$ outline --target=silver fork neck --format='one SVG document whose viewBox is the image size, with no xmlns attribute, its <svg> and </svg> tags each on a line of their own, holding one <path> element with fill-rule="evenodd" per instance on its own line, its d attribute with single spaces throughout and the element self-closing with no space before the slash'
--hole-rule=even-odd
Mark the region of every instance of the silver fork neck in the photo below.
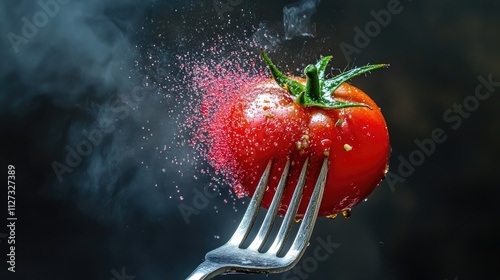
<svg viewBox="0 0 500 280">
<path fill-rule="evenodd" d="M 224 269 L 221 265 L 214 263 L 203 261 L 192 273 L 192 274 L 187 277 L 186 280 L 206 280 L 211 279 L 217 275 L 220 275 Z"/>
</svg>

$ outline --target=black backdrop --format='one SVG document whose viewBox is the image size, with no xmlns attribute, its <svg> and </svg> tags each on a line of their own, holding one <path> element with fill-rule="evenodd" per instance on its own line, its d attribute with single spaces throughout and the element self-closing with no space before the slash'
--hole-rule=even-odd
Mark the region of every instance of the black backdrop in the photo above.
<svg viewBox="0 0 500 280">
<path fill-rule="evenodd" d="M 300 36 L 285 41 L 283 31 L 283 7 L 295 1 L 62 1 L 5 1 L 0 4 L 0 120 L 2 139 L 0 161 L 5 183 L 9 164 L 15 166 L 16 184 L 15 273 L 9 272 L 6 260 L 10 251 L 8 222 L 2 209 L 0 233 L 0 279 L 184 279 L 199 263 L 206 252 L 228 240 L 245 208 L 241 200 L 235 200 L 223 186 L 215 199 L 209 189 L 210 177 L 199 172 L 205 163 L 194 156 L 193 148 L 186 143 L 185 108 L 192 106 L 189 96 L 194 94 L 190 74 L 180 64 L 216 60 L 243 60 L 256 54 L 256 44 L 268 48 L 275 61 L 280 61 L 287 71 L 299 74 L 296 70 L 324 55 L 332 54 L 334 70 L 371 63 L 390 63 L 391 67 L 354 80 L 354 84 L 367 91 L 383 110 L 389 127 L 392 148 L 390 177 L 380 185 L 368 199 L 354 209 L 352 219 L 319 219 L 308 250 L 295 271 L 271 276 L 245 275 L 220 276 L 224 279 L 482 279 L 498 275 L 498 195 L 499 119 L 494 115 L 499 104 L 500 65 L 500 2 L 493 1 L 321 1 L 306 28 L 315 25 L 314 37 Z M 225 46 L 214 54 L 200 52 L 207 46 Z M 7 209 L 7 184 L 0 193 L 3 209 Z M 327 255 L 314 255 L 316 248 Z"/>
</svg>

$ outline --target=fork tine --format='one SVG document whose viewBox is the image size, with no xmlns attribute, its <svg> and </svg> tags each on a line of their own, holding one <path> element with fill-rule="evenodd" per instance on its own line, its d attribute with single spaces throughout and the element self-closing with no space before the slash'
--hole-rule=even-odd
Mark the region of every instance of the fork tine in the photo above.
<svg viewBox="0 0 500 280">
<path fill-rule="evenodd" d="M 318 177 L 313 193 L 311 197 L 303 220 L 299 228 L 298 232 L 294 241 L 290 249 L 287 254 L 287 257 L 291 257 L 297 260 L 297 261 L 304 252 L 306 247 L 306 243 L 308 243 L 313 230 L 314 225 L 318 214 L 321 203 L 322 198 L 327 175 L 328 171 L 328 157 L 325 157 L 322 166 L 321 171 Z"/>
<path fill-rule="evenodd" d="M 245 213 L 238 227 L 231 238 L 228 242 L 233 244 L 239 247 L 244 242 L 248 235 L 258 213 L 260 208 L 261 204 L 268 182 L 270 172 L 272 164 L 272 159 L 268 163 L 251 200 Z"/>
<path fill-rule="evenodd" d="M 303 165 L 298 181 L 287 211 L 283 220 L 282 224 L 276 237 L 268 252 L 274 254 L 279 254 L 283 247 L 290 231 L 294 219 L 298 210 L 300 203 L 305 183 L 307 169 L 309 158 L 307 158 Z"/>
<path fill-rule="evenodd" d="M 259 231 L 249 247 L 249 249 L 254 250 L 260 250 L 268 237 L 277 215 L 278 209 L 281 203 L 282 198 L 286 184 L 290 163 L 290 158 L 288 158 L 282 173 L 281 177 L 271 204 L 259 230 Z"/>
<path fill-rule="evenodd" d="M 210 279 L 217 275 L 225 273 L 248 273 L 252 272 L 259 273 L 279 273 L 290 269 L 297 263 L 304 252 L 318 214 L 328 171 L 328 158 L 324 159 L 323 164 L 301 225 L 290 249 L 283 258 L 277 255 L 282 248 L 284 241 L 288 236 L 293 220 L 297 213 L 305 182 L 309 159 L 308 157 L 304 164 L 288 210 L 277 236 L 269 251 L 265 253 L 241 248 L 241 244 L 245 241 L 258 213 L 268 182 L 271 170 L 272 161 L 269 161 L 246 211 L 238 227 L 228 243 L 207 253 L 204 262 L 197 267 L 187 279 L 192 280 Z M 265 219 L 272 222 L 274 218 L 272 214 L 280 204 L 277 194 L 273 200 L 271 209 Z M 282 174 L 277 193 L 282 192 L 288 172 L 290 161 L 287 161 L 285 170 Z M 260 228 L 258 235 L 267 235 L 268 228 Z M 263 241 L 268 237 L 263 237 Z"/>
</svg>

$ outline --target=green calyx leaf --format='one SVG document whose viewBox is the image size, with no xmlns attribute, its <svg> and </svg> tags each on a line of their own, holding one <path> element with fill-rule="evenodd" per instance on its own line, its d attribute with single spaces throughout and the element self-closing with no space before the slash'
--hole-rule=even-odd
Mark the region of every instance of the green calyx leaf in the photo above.
<svg viewBox="0 0 500 280">
<path fill-rule="evenodd" d="M 367 72 L 380 68 L 390 66 L 387 64 L 377 64 L 373 65 L 369 65 L 357 68 L 352 69 L 342 73 L 324 82 L 323 93 L 326 93 L 325 94 L 334 92 L 341 84 L 355 77 Z"/>
<path fill-rule="evenodd" d="M 280 87 L 281 87 L 286 90 L 294 96 L 296 96 L 301 92 L 305 90 L 305 86 L 300 83 L 296 81 L 291 79 L 279 71 L 276 67 L 271 61 L 265 52 L 264 52 L 262 48 L 260 51 L 263 58 L 270 70 L 273 77 Z"/>
<path fill-rule="evenodd" d="M 333 92 L 343 83 L 359 75 L 370 71 L 376 69 L 388 66 L 387 64 L 383 64 L 369 65 L 349 70 L 338 75 L 330 79 L 325 79 L 325 71 L 328 64 L 332 57 L 328 56 L 323 57 L 314 65 L 308 65 L 304 71 L 306 78 L 306 86 L 288 77 L 279 71 L 269 58 L 265 52 L 261 49 L 261 55 L 268 66 L 273 77 L 279 86 L 288 91 L 291 95 L 295 97 L 295 102 L 303 106 L 314 106 L 327 109 L 336 109 L 352 107 L 370 107 L 363 103 L 337 101 L 333 96 Z"/>
</svg>

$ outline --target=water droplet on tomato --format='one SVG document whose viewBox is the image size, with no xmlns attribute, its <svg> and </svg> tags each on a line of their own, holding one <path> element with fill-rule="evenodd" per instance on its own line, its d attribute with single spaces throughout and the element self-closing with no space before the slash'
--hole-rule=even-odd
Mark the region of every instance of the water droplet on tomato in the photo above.
<svg viewBox="0 0 500 280">
<path fill-rule="evenodd" d="M 333 142 L 329 139 L 324 139 L 320 141 L 321 145 L 325 148 L 330 147 L 332 143 Z"/>
</svg>

